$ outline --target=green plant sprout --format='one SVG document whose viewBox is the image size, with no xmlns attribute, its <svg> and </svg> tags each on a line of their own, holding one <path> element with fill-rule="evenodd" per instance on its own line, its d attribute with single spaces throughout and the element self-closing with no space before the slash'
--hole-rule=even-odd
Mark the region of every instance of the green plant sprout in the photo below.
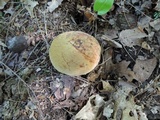
<svg viewBox="0 0 160 120">
<path fill-rule="evenodd" d="M 114 0 L 95 0 L 93 8 L 95 12 L 96 11 L 98 15 L 102 15 L 107 13 L 112 7 L 114 2 Z"/>
<path fill-rule="evenodd" d="M 160 12 L 158 11 L 156 12 L 155 12 L 153 16 L 155 20 L 159 18 L 160 18 Z"/>
</svg>

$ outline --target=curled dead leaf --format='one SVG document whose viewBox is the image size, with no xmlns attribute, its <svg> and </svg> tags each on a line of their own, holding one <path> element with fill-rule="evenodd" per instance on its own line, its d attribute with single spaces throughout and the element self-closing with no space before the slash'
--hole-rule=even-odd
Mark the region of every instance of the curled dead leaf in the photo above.
<svg viewBox="0 0 160 120">
<path fill-rule="evenodd" d="M 0 0 L 0 10 L 4 8 L 4 7 L 7 3 L 9 0 Z"/>
</svg>

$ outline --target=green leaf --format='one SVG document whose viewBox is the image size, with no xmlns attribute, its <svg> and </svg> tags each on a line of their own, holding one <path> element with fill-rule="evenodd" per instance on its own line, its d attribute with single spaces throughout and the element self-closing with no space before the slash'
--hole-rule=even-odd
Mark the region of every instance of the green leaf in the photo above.
<svg viewBox="0 0 160 120">
<path fill-rule="evenodd" d="M 102 15 L 107 13 L 112 7 L 114 0 L 95 0 L 93 8 L 95 12 L 96 11 L 98 15 Z"/>
</svg>

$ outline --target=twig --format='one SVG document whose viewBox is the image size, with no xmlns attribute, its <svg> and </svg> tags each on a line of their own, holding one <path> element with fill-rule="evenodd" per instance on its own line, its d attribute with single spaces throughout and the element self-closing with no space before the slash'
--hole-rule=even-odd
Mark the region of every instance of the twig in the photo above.
<svg viewBox="0 0 160 120">
<path fill-rule="evenodd" d="M 36 45 L 30 53 L 23 65 L 24 66 L 28 61 L 32 54 L 40 43 L 39 41 L 37 45 L 36 43 Z"/>
<path fill-rule="evenodd" d="M 64 16 L 64 17 L 61 18 L 57 24 L 57 31 L 58 31 L 60 24 L 66 17 L 68 14 L 68 10 L 66 10 L 66 12 Z"/>
<path fill-rule="evenodd" d="M 49 44 L 42 32 L 43 31 L 40 31 L 43 38 L 46 44 L 47 50 L 49 49 Z M 38 19 L 36 13 L 35 15 L 37 23 L 39 30 L 41 28 L 38 22 Z M 46 33 L 47 33 L 47 29 L 46 20 L 45 21 L 45 29 Z M 44 19 L 46 18 L 45 15 L 46 14 L 41 11 L 43 13 Z M 45 11 L 44 10 L 44 12 L 45 12 Z M 46 35 L 47 35 L 47 34 L 46 34 Z"/>
<path fill-rule="evenodd" d="M 84 78 L 79 76 L 76 76 L 72 78 L 76 78 L 76 79 L 86 83 L 88 84 L 89 83 L 87 79 Z"/>
<path fill-rule="evenodd" d="M 127 50 L 124 45 L 120 40 L 118 40 L 122 45 L 123 48 L 132 60 L 135 62 L 135 60 Z"/>
<path fill-rule="evenodd" d="M 47 23 L 45 11 L 43 13 L 42 11 L 44 18 L 45 31 L 46 35 L 48 35 L 47 28 Z M 49 48 L 49 44 L 44 36 L 41 37 L 43 37 L 45 41 L 47 46 L 47 51 Z"/>
<path fill-rule="evenodd" d="M 38 104 L 38 106 L 40 106 L 39 102 L 34 92 L 28 84 L 16 73 L 9 67 L 4 63 L 1 61 L 0 60 L 0 64 L 1 64 L 12 72 L 24 85 L 29 88 L 29 91 L 27 88 L 28 94 L 30 89 L 30 92 L 31 91 L 33 95 L 36 99 L 36 101 Z M 41 107 L 38 107 L 38 109 L 40 115 L 42 119 L 43 120 L 44 120 L 44 116 L 42 110 L 39 109 Z M 30 94 L 29 93 L 29 95 L 30 95 Z"/>
<path fill-rule="evenodd" d="M 129 2 L 125 0 L 125 2 L 126 2 L 132 7 L 136 10 L 138 11 L 145 16 L 152 20 L 154 20 L 152 18 L 148 16 L 143 12 L 136 8 Z"/>
</svg>

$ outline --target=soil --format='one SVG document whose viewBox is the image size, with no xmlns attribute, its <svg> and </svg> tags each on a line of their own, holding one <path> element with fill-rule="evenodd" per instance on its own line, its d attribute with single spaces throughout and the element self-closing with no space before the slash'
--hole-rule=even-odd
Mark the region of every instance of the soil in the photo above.
<svg viewBox="0 0 160 120">
<path fill-rule="evenodd" d="M 126 1 L 115 0 L 112 9 L 104 15 L 98 15 L 93 10 L 94 0 L 62 0 L 56 9 L 49 11 L 48 6 L 54 1 L 40 0 L 36 1 L 36 5 L 32 0 L 26 0 L 28 3 L 21 0 L 3 0 L 0 3 L 0 120 L 67 120 L 82 119 L 87 112 L 95 114 L 93 119 L 106 120 L 125 120 L 130 119 L 135 120 L 139 119 L 144 120 L 156 120 L 160 119 L 160 38 L 160 14 L 159 1 L 149 0 L 124 0 Z M 83 31 L 95 37 L 101 45 L 102 50 L 101 55 L 101 59 L 98 66 L 91 72 L 85 75 L 73 77 L 60 73 L 53 67 L 49 59 L 48 51 L 51 43 L 57 35 L 67 31 Z M 101 95 L 105 101 L 103 106 L 98 106 L 92 97 L 94 95 Z M 84 106 L 89 110 L 85 113 L 80 111 Z M 90 107 L 86 106 L 87 102 L 92 103 Z M 91 111 L 91 109 L 95 109 L 100 112 Z M 126 99 L 121 101 L 121 96 Z M 79 117 L 79 111 L 82 116 Z M 5 4 L 3 7 L 1 4 Z M 86 119 L 90 120 L 91 118 Z"/>
</svg>

